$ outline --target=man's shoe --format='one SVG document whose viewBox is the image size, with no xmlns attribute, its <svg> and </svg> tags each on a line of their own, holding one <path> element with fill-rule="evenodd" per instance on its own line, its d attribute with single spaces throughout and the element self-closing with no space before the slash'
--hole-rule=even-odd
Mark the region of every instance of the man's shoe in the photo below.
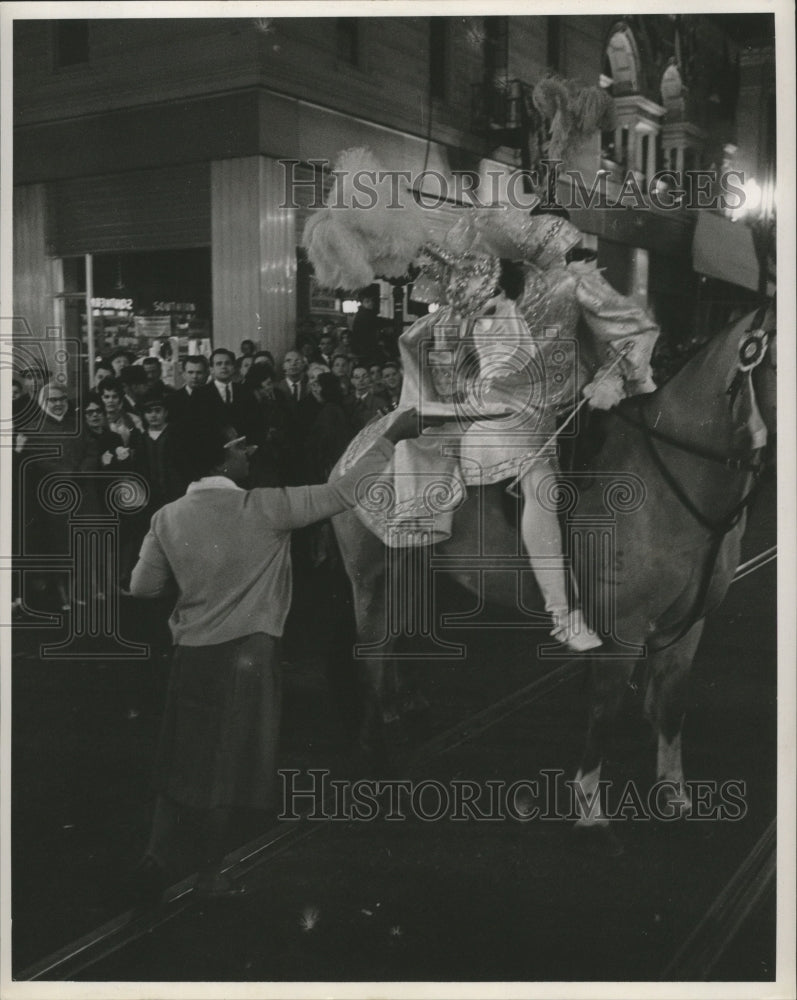
<svg viewBox="0 0 797 1000">
<path fill-rule="evenodd" d="M 572 652 L 585 652 L 600 647 L 602 643 L 598 635 L 590 629 L 583 617 L 582 612 L 576 608 L 560 618 L 550 634 Z"/>
</svg>

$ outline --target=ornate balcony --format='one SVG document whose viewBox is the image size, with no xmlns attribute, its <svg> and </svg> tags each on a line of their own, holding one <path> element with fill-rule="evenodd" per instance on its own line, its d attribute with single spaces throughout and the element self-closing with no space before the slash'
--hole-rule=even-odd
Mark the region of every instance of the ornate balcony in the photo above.
<svg viewBox="0 0 797 1000">
<path fill-rule="evenodd" d="M 517 150 L 526 142 L 530 102 L 530 86 L 520 79 L 502 79 L 485 81 L 471 85 L 471 129 L 475 134 L 487 137 L 493 149 L 503 145 Z"/>
</svg>

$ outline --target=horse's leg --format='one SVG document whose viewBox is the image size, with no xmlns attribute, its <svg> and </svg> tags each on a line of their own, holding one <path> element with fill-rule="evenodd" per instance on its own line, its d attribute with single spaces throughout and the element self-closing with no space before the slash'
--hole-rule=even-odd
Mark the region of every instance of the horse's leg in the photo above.
<svg viewBox="0 0 797 1000">
<path fill-rule="evenodd" d="M 658 796 L 659 806 L 674 815 L 684 815 L 692 805 L 685 782 L 682 759 L 681 736 L 687 698 L 689 672 L 705 623 L 701 621 L 693 626 L 685 636 L 668 648 L 650 655 L 648 661 L 648 681 L 645 700 L 645 710 L 658 736 L 656 781 L 664 783 Z"/>
<path fill-rule="evenodd" d="M 388 757 L 383 717 L 390 658 L 395 642 L 388 626 L 388 577 L 390 562 L 385 546 L 361 524 L 353 513 L 347 512 L 335 518 L 333 523 L 346 570 L 351 582 L 357 635 L 357 662 L 362 702 L 362 715 L 358 741 L 359 747 L 374 766 L 381 771 L 389 770 Z M 369 656 L 369 646 L 374 652 Z"/>
<path fill-rule="evenodd" d="M 598 834 L 600 838 L 599 849 L 606 853 L 617 854 L 622 853 L 622 847 L 609 828 L 609 820 L 603 811 L 600 782 L 602 763 L 613 733 L 614 724 L 635 664 L 634 660 L 620 660 L 608 661 L 602 659 L 591 664 L 591 686 L 589 715 L 585 746 L 580 766 L 573 784 L 574 803 L 577 816 L 576 829 L 584 833 Z"/>
<path fill-rule="evenodd" d="M 361 651 L 358 658 L 364 708 L 359 740 L 361 748 L 378 762 L 387 762 L 387 751 L 384 726 L 386 707 L 392 700 L 394 681 L 394 665 L 390 657 L 396 641 L 387 632 L 386 583 L 384 573 L 371 575 L 366 587 L 354 587 L 358 642 Z M 367 647 L 374 647 L 374 655 L 369 656 Z"/>
</svg>

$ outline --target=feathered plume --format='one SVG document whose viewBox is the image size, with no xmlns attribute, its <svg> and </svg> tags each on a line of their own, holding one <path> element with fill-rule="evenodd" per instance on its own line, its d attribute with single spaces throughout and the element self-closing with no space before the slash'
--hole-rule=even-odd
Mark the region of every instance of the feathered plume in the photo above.
<svg viewBox="0 0 797 1000">
<path fill-rule="evenodd" d="M 533 102 L 542 115 L 550 122 L 550 139 L 547 152 L 550 159 L 561 160 L 566 158 L 575 144 L 598 130 L 606 130 L 613 127 L 614 105 L 608 94 L 599 87 L 579 87 L 573 80 L 564 80 L 552 75 L 541 79 L 533 91 Z"/>
<path fill-rule="evenodd" d="M 353 148 L 340 153 L 334 169 L 334 181 L 323 208 L 315 212 L 306 223 L 302 241 L 320 285 L 327 288 L 357 289 L 371 283 L 375 277 L 396 278 L 404 274 L 427 237 L 422 210 L 403 181 L 398 184 L 394 175 L 384 176 L 383 168 L 367 148 Z"/>
</svg>

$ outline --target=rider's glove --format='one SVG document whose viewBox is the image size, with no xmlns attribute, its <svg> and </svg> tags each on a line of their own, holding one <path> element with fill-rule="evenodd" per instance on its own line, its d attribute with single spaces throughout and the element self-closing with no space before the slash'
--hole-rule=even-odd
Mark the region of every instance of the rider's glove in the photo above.
<svg viewBox="0 0 797 1000">
<path fill-rule="evenodd" d="M 591 409 L 604 410 L 610 409 L 619 403 L 626 396 L 622 374 L 617 370 L 610 370 L 608 365 L 598 371 L 592 381 L 583 390 L 584 397 L 588 400 L 588 404 Z"/>
</svg>

